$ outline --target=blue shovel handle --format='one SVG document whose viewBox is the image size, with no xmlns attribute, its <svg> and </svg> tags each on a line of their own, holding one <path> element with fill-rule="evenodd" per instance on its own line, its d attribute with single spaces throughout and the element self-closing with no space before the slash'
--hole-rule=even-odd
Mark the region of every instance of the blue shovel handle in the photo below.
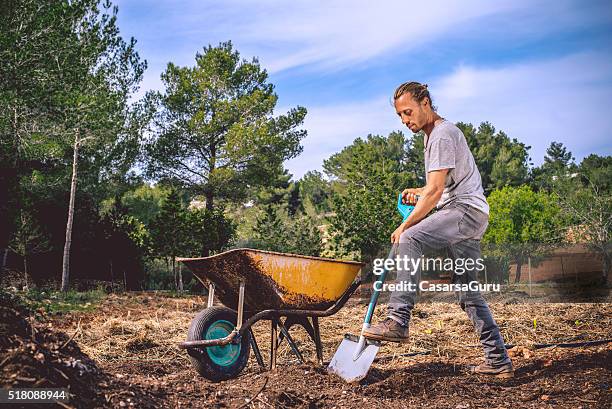
<svg viewBox="0 0 612 409">
<path fill-rule="evenodd" d="M 403 218 L 402 222 L 405 221 L 414 209 L 415 206 L 402 203 L 402 194 L 401 192 L 398 196 L 397 208 L 399 212 L 402 216 Z M 418 200 L 419 196 L 417 196 Z"/>
<path fill-rule="evenodd" d="M 375 283 L 381 283 L 378 285 L 374 284 L 373 290 L 367 312 L 364 320 L 364 324 L 370 324 L 375 307 L 377 303 L 380 292 L 379 288 L 385 280 L 388 271 L 385 267 L 381 273 Z M 394 244 L 387 258 L 393 258 L 395 251 L 397 245 Z"/>
<path fill-rule="evenodd" d="M 375 289 L 381 286 L 384 282 L 388 271 L 385 267 L 381 273 L 376 281 L 381 284 L 375 285 L 364 321 L 364 324 L 370 324 L 373 313 L 379 297 L 380 290 Z M 402 216 L 404 222 L 414 209 L 416 207 L 413 205 L 402 204 L 402 194 L 400 193 L 398 197 L 398 201 L 397 206 L 399 212 Z M 387 258 L 393 258 L 396 250 L 397 244 L 394 244 Z M 419 198 L 417 195 L 417 199 Z"/>
</svg>

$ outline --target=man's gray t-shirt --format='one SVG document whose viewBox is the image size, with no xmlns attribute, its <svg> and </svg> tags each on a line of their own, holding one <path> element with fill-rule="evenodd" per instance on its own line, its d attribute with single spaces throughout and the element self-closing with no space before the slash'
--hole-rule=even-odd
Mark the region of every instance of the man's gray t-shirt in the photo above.
<svg viewBox="0 0 612 409">
<path fill-rule="evenodd" d="M 434 127 L 429 137 L 425 136 L 425 162 L 426 180 L 430 171 L 445 169 L 450 169 L 446 177 L 445 187 L 440 200 L 437 205 L 438 209 L 452 202 L 468 204 L 488 214 L 489 207 L 484 194 L 481 177 L 464 135 L 460 129 L 448 120 L 443 120 Z"/>
</svg>

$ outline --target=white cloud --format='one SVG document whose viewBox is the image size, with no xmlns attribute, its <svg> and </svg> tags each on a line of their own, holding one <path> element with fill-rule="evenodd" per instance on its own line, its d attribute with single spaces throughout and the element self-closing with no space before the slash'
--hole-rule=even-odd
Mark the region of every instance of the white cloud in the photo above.
<svg viewBox="0 0 612 409">
<path fill-rule="evenodd" d="M 503 1 L 467 0 L 462 1 L 432 0 L 425 2 L 398 0 L 375 2 L 367 0 L 296 0 L 289 3 L 279 0 L 234 0 L 212 3 L 193 0 L 184 2 L 178 7 L 166 7 L 164 18 L 156 23 L 162 26 L 154 32 L 156 36 L 182 38 L 181 44 L 197 44 L 198 48 L 206 44 L 231 39 L 236 43 L 243 56 L 257 55 L 265 67 L 272 73 L 303 66 L 327 70 L 341 69 L 395 52 L 403 53 L 447 37 L 455 38 L 466 35 L 476 37 L 489 36 L 497 30 L 505 41 L 513 41 L 522 38 L 532 38 L 546 33 L 610 20 L 610 14 L 605 5 L 587 4 L 570 0 L 535 2 L 524 0 Z"/>
<path fill-rule="evenodd" d="M 296 180 L 309 170 L 321 170 L 323 161 L 353 142 L 358 136 L 364 138 L 369 134 L 387 135 L 391 131 L 399 129 L 402 125 L 397 117 L 393 108 L 390 104 L 388 96 L 365 101 L 344 104 L 309 107 L 307 116 L 304 123 L 304 127 L 308 132 L 307 138 L 303 141 L 304 151 L 300 156 L 285 163 Z"/>
<path fill-rule="evenodd" d="M 453 73 L 430 82 L 432 95 L 441 115 L 454 122 L 470 122 L 476 125 L 486 120 L 512 137 L 532 146 L 531 153 L 534 163 L 541 163 L 546 149 L 552 141 L 561 141 L 571 150 L 578 160 L 591 153 L 603 155 L 612 154 L 612 141 L 608 115 L 602 115 L 602 107 L 612 107 L 612 57 L 598 53 L 581 53 L 554 60 L 513 65 L 495 69 L 460 65 Z M 368 133 L 386 135 L 393 130 L 401 129 L 409 135 L 409 131 L 401 124 L 389 102 L 389 96 L 382 96 L 369 100 L 345 104 L 310 107 L 304 124 L 309 136 L 303 141 L 304 151 L 299 157 L 287 162 L 287 166 L 296 180 L 309 170 L 321 170 L 323 160 L 350 144 L 356 137 L 365 137 Z"/>
<path fill-rule="evenodd" d="M 332 8 L 321 5 L 312 7 L 310 2 L 302 2 L 301 12 L 280 16 L 268 30 L 253 30 L 256 41 L 274 41 L 280 39 L 284 42 L 294 44 L 295 50 L 282 50 L 282 57 L 273 54 L 269 63 L 271 72 L 279 71 L 297 66 L 313 64 L 325 69 L 340 68 L 368 60 L 392 51 L 406 52 L 434 40 L 473 19 L 492 14 L 503 12 L 514 7 L 507 4 L 475 0 L 465 2 L 432 1 L 425 3 L 420 3 L 401 1 L 377 2 L 367 1 L 358 2 L 352 1 L 334 2 Z"/>
<path fill-rule="evenodd" d="M 590 153 L 606 154 L 611 152 L 609 117 L 602 115 L 602 107 L 612 106 L 612 56 L 599 53 L 581 53 L 554 60 L 519 64 L 496 69 L 460 65 L 453 73 L 434 82 L 431 87 L 434 103 L 440 107 L 441 114 L 453 121 L 471 122 L 475 124 L 487 120 L 508 134 L 532 146 L 531 155 L 535 163 L 540 163 L 551 141 L 562 141 L 579 158 Z"/>
<path fill-rule="evenodd" d="M 441 0 L 432 0 L 426 3 L 418 3 L 399 0 L 376 2 L 361 0 L 312 1 L 308 0 L 298 0 L 288 3 L 280 0 L 264 1 L 224 1 L 213 6 L 199 1 L 183 3 L 181 7 L 169 8 L 154 35 L 158 38 L 179 37 L 189 43 L 203 42 L 197 46 L 232 39 L 244 55 L 258 55 L 263 65 L 272 73 L 300 66 L 314 66 L 327 69 L 337 69 L 368 60 L 391 51 L 406 51 L 434 40 L 443 34 L 464 29 L 468 22 L 486 16 L 505 13 L 522 8 L 529 2 L 521 1 L 492 2 L 484 0 L 468 0 L 461 2 L 452 2 Z"/>
<path fill-rule="evenodd" d="M 539 39 L 544 43 L 547 33 L 570 31 L 577 27 L 594 27 L 611 20 L 610 7 L 604 2 L 586 3 L 569 0 L 534 2 L 523 0 L 495 2 L 476 0 L 457 2 L 435 0 L 424 3 L 401 1 L 374 2 L 357 0 L 330 1 L 230 0 L 223 2 L 181 1 L 145 6 L 134 0 L 119 0 L 120 6 L 126 9 L 130 18 L 119 25 L 137 38 L 151 64 L 141 90 L 161 88 L 160 73 L 170 59 L 179 65 L 193 64 L 194 53 L 203 46 L 232 38 L 242 57 L 259 56 L 262 66 L 273 72 L 284 72 L 290 80 L 304 71 L 287 71 L 293 68 L 313 68 L 316 81 L 325 82 L 324 71 L 347 68 L 348 75 L 364 76 L 364 72 L 350 71 L 355 66 L 427 46 L 444 54 L 445 40 L 483 38 L 517 45 L 517 49 Z M 485 120 L 533 147 L 531 154 L 536 163 L 541 161 L 547 146 L 554 140 L 564 142 L 578 158 L 591 152 L 609 155 L 611 148 L 606 112 L 612 104 L 612 57 L 601 52 L 577 54 L 554 60 L 522 63 L 497 67 L 458 65 L 453 72 L 436 79 L 424 78 L 431 86 L 434 99 L 442 114 L 450 120 L 478 123 Z M 287 164 L 297 178 L 309 169 L 320 169 L 323 160 L 352 142 L 354 138 L 372 133 L 385 134 L 394 129 L 404 129 L 388 104 L 388 95 L 380 95 L 371 99 L 337 103 L 332 100 L 318 106 L 306 105 L 309 111 L 304 125 L 310 134 L 304 142 L 304 153 Z M 398 66 L 389 61 L 389 70 L 397 70 Z M 287 105 L 298 105 L 300 101 L 287 101 Z M 480 52 L 475 48 L 467 60 Z"/>
<path fill-rule="evenodd" d="M 445 0 L 432 0 L 425 2 L 394 0 L 375 2 L 368 0 L 296 0 L 289 2 L 282 0 L 229 0 L 218 2 L 197 0 L 157 1 L 152 4 L 146 0 L 115 0 L 119 7 L 120 27 L 124 30 L 127 23 L 136 29 L 138 41 L 151 43 L 151 47 L 165 47 L 167 42 L 173 42 L 173 60 L 181 60 L 184 53 L 187 62 L 193 60 L 193 52 L 203 46 L 231 39 L 238 44 L 243 55 L 258 55 L 271 72 L 311 64 L 328 68 L 336 68 L 367 60 L 387 52 L 406 51 L 425 44 L 430 44 L 444 36 L 458 37 L 464 35 L 486 36 L 493 31 L 501 29 L 503 40 L 508 41 L 518 38 L 530 38 L 544 33 L 606 22 L 612 20 L 611 9 L 605 2 L 582 2 L 574 0 L 539 1 L 517 0 L 494 1 L 480 0 L 449 1 Z"/>
</svg>

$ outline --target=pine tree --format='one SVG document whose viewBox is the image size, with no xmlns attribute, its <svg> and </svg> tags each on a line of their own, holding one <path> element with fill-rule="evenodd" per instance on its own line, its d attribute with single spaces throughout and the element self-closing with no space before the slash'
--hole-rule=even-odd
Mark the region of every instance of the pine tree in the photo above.
<svg viewBox="0 0 612 409">
<path fill-rule="evenodd" d="M 181 202 L 179 194 L 175 189 L 172 189 L 164 201 L 158 214 L 151 223 L 151 232 L 153 239 L 154 250 L 155 254 L 164 258 L 167 262 L 171 263 L 172 272 L 177 290 L 182 291 L 183 287 L 182 277 L 177 276 L 176 258 L 186 252 L 189 241 L 189 225 L 188 212 Z"/>
</svg>

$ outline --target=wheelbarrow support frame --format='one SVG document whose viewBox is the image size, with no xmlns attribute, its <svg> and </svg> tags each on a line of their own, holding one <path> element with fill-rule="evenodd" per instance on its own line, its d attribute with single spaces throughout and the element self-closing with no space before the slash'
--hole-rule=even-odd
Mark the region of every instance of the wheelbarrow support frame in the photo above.
<svg viewBox="0 0 612 409">
<path fill-rule="evenodd" d="M 259 365 L 264 368 L 262 356 L 252 331 L 252 325 L 261 320 L 271 320 L 270 370 L 276 367 L 276 352 L 281 341 L 285 337 L 293 352 L 301 362 L 305 362 L 289 332 L 291 326 L 297 324 L 303 326 L 315 344 L 318 364 L 323 365 L 323 357 L 318 318 L 333 315 L 343 307 L 362 282 L 358 277 L 332 306 L 325 310 L 271 309 L 261 311 L 254 314 L 244 321 L 244 301 L 245 285 L 244 280 L 240 282 L 236 328 L 230 334 L 223 338 L 208 340 L 183 341 L 179 344 L 179 348 L 188 349 L 227 345 L 231 343 L 239 344 L 246 331 L 250 331 L 252 347 Z M 214 283 L 209 283 L 208 308 L 214 304 Z M 285 323 L 280 319 L 286 316 Z M 277 333 L 280 328 L 280 335 Z"/>
</svg>

